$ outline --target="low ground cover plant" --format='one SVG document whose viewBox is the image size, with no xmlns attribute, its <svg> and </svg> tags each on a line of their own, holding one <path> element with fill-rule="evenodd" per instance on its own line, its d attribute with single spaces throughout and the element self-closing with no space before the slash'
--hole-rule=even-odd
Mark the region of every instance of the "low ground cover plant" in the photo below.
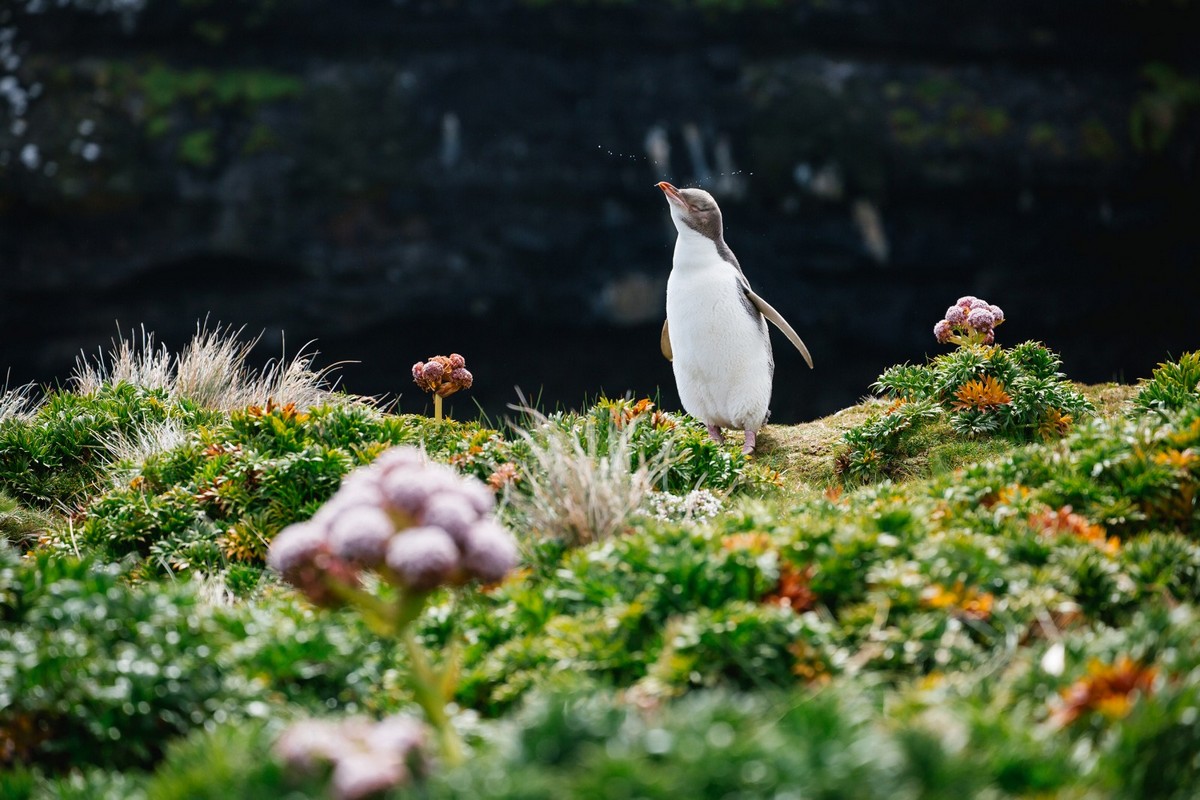
<svg viewBox="0 0 1200 800">
<path fill-rule="evenodd" d="M 897 435 L 862 436 L 895 478 L 834 486 L 777 492 L 783 477 L 708 441 L 698 423 L 641 401 L 602 399 L 584 411 L 523 420 L 521 432 L 384 412 L 365 403 L 278 404 L 207 410 L 141 448 L 134 434 L 112 441 L 69 509 L 11 490 L 0 506 L 9 541 L 0 564 L 0 795 L 21 798 L 348 797 L 672 797 L 743 796 L 954 797 L 1190 797 L 1197 780 L 1200 598 L 1200 395 L 1190 383 L 1191 356 L 1161 366 L 1127 406 L 1097 415 L 1042 345 L 995 346 L 996 315 L 963 313 L 957 349 L 921 367 L 897 367 L 880 377 L 898 406 L 868 425 L 908 423 Z M 517 543 L 501 571 L 471 573 L 467 532 L 482 515 L 511 530 Z M 554 496 L 568 494 L 614 513 L 603 535 L 570 535 Z M 907 469 L 931 449 L 967 441 L 996 456 L 937 470 Z M 384 475 L 392 458 L 412 469 L 386 503 L 354 474 Z M 625 489 L 595 495 L 602 472 L 626 482 L 641 471 L 644 495 L 677 500 L 628 504 Z M 132 404 L 184 402 L 128 382 L 111 390 Z M 234 557 L 229 530 L 254 531 L 252 557 Z M 681 502 L 698 488 L 709 493 L 703 514 Z M 1072 419 L 1043 434 L 1048 408 Z M 2 423 L 37 420 L 36 401 Z M 471 498 L 442 504 L 464 480 Z M 460 520 L 453 510 L 477 503 L 477 519 Z M 424 454 L 386 455 L 404 444 L 423 448 Z M 317 739 L 344 743 L 338 751 L 309 747 Z M 433 719 L 432 731 L 393 720 Z M 359 769 L 373 752 L 379 769 Z"/>
<path fill-rule="evenodd" d="M 864 483 L 902 475 L 910 465 L 906 460 L 927 450 L 931 442 L 943 437 L 946 429 L 963 438 L 1001 438 L 1015 442 L 1054 439 L 1068 432 L 1075 423 L 1094 412 L 1094 406 L 1060 373 L 1061 359 L 1039 342 L 1026 342 L 1007 349 L 993 343 L 995 328 L 1004 318 L 1001 310 L 973 297 L 965 297 L 952 307 L 934 330 L 939 342 L 956 344 L 955 351 L 929 359 L 925 365 L 899 365 L 886 370 L 872 386 L 874 391 L 892 402 L 882 413 L 846 432 L 835 469 L 846 483 Z"/>
</svg>

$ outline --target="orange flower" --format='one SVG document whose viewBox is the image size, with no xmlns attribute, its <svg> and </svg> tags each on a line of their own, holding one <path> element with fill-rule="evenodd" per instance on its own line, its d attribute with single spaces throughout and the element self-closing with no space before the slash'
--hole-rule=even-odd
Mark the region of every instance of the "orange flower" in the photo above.
<svg viewBox="0 0 1200 800">
<path fill-rule="evenodd" d="M 789 564 L 784 564 L 781 569 L 779 580 L 775 591 L 764 598 L 765 602 L 789 608 L 797 613 L 801 613 L 810 609 L 816 604 L 818 597 L 810 588 L 813 567 L 810 565 L 800 570 Z"/>
<path fill-rule="evenodd" d="M 647 398 L 643 398 L 635 403 L 625 400 L 610 401 L 610 413 L 612 420 L 616 427 L 621 428 L 627 423 L 646 413 L 651 412 L 654 408 L 654 403 Z M 657 422 L 671 422 L 660 412 L 655 412 L 651 417 L 651 424 L 658 428 Z M 669 423 L 672 428 L 673 423 Z"/>
<path fill-rule="evenodd" d="M 1151 694 L 1158 669 L 1152 666 L 1143 666 L 1123 654 L 1115 664 L 1110 665 L 1094 660 L 1089 664 L 1086 676 L 1060 692 L 1056 705 L 1051 715 L 1051 720 L 1060 727 L 1070 724 L 1087 713 L 1097 711 L 1111 719 L 1121 718 L 1128 713 L 1137 694 Z"/>
<path fill-rule="evenodd" d="M 989 619 L 994 603 L 994 597 L 991 593 L 980 592 L 973 587 L 967 587 L 960 581 L 948 589 L 940 584 L 932 584 L 922 592 L 921 601 L 926 607 L 937 609 L 948 609 L 965 618 L 982 621 Z"/>
<path fill-rule="evenodd" d="M 763 532 L 747 532 L 728 535 L 722 539 L 722 546 L 728 550 L 746 550 L 758 553 L 764 553 L 772 549 L 772 541 L 769 535 Z"/>
<path fill-rule="evenodd" d="M 487 479 L 487 483 L 493 490 L 498 492 L 505 486 L 516 482 L 520 480 L 517 467 L 513 462 L 507 462 L 498 466 L 494 472 Z"/>
<path fill-rule="evenodd" d="M 293 421 L 302 422 L 308 419 L 308 415 L 298 411 L 294 403 L 289 403 L 282 405 L 275 402 L 273 398 L 269 397 L 265 408 L 255 405 L 248 406 L 246 412 L 248 417 L 256 419 L 275 414 L 285 421 Z"/>
<path fill-rule="evenodd" d="M 657 430 L 667 430 L 676 428 L 676 424 L 666 412 L 655 410 L 651 416 L 650 423 L 653 428 Z"/>
<path fill-rule="evenodd" d="M 1173 449 L 1158 453 L 1154 457 L 1154 463 L 1161 465 L 1166 465 L 1183 472 L 1188 472 L 1192 467 L 1200 458 L 1191 448 L 1183 450 Z"/>
<path fill-rule="evenodd" d="M 1067 505 L 1056 511 L 1049 509 L 1038 514 L 1034 514 L 1029 517 L 1029 524 L 1043 535 L 1054 536 L 1065 533 L 1094 544 L 1109 555 L 1113 555 L 1118 551 L 1120 544 L 1116 537 L 1107 537 L 1105 529 L 1101 525 L 1091 523 L 1083 516 L 1073 513 L 1071 506 Z"/>
<path fill-rule="evenodd" d="M 1046 414 L 1039 423 L 1038 433 L 1044 440 L 1063 436 L 1069 431 L 1073 423 L 1072 415 L 1064 413 L 1059 409 L 1051 407 L 1047 410 Z"/>
<path fill-rule="evenodd" d="M 1003 405 L 1011 404 L 1011 399 L 1002 383 L 991 376 L 986 376 L 981 380 L 972 380 L 962 385 L 955 394 L 956 400 L 952 405 L 954 410 L 964 410 L 969 409 L 988 410 Z"/>
<path fill-rule="evenodd" d="M 803 640 L 798 640 L 788 647 L 788 651 L 795 659 L 792 666 L 792 673 L 807 683 L 816 683 L 821 684 L 828 683 L 831 679 L 828 667 L 824 659 L 816 648 L 808 642 Z"/>
<path fill-rule="evenodd" d="M 228 560 L 249 563 L 261 562 L 265 558 L 267 543 L 257 534 L 237 526 L 226 529 L 224 534 L 218 538 L 218 544 Z"/>
</svg>

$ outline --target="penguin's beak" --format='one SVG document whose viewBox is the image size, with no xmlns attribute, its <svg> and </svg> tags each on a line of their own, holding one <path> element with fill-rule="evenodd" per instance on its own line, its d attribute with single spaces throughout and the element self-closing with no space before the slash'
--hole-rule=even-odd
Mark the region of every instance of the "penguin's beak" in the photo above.
<svg viewBox="0 0 1200 800">
<path fill-rule="evenodd" d="M 664 181 L 655 185 L 662 190 L 666 196 L 669 202 L 678 205 L 688 211 L 688 205 L 680 193 L 678 189 L 668 182 Z"/>
</svg>

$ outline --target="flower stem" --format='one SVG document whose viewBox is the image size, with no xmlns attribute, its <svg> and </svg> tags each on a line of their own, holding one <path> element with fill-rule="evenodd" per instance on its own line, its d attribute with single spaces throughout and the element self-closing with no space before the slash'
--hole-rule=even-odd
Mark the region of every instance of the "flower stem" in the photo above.
<svg viewBox="0 0 1200 800">
<path fill-rule="evenodd" d="M 410 627 L 406 627 L 402 635 L 402 639 L 408 652 L 414 695 L 429 721 L 437 731 L 440 739 L 442 757 L 449 766 L 457 766 L 465 762 L 463 744 L 447 715 L 445 705 L 446 699 L 440 690 L 438 681 L 430 664 L 424 649 L 418 641 Z"/>
<path fill-rule="evenodd" d="M 443 417 L 442 404 L 442 396 L 435 393 L 434 398 L 435 420 L 441 421 Z"/>
</svg>

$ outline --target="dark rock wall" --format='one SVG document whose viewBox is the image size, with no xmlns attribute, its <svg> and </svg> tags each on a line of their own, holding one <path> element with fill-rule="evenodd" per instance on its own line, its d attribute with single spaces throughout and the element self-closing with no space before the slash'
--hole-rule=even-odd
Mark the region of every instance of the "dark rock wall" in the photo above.
<svg viewBox="0 0 1200 800">
<path fill-rule="evenodd" d="M 669 366 L 656 352 L 673 233 L 656 180 L 706 186 L 722 201 L 729 240 L 757 289 L 788 316 L 812 349 L 817 369 L 810 374 L 780 336 L 774 420 L 795 422 L 854 402 L 885 366 L 939 351 L 929 329 L 957 295 L 974 292 L 1007 309 L 1001 342 L 1038 338 L 1063 354 L 1068 375 L 1086 381 L 1144 377 L 1158 360 L 1200 346 L 1187 282 L 1200 263 L 1197 145 L 1200 140 L 1200 11 L 1190 2 L 854 2 L 704 3 L 304 2 L 207 3 L 152 2 L 133 23 L 74 9 L 9 15 L 24 55 L 18 77 L 44 87 L 18 129 L 0 126 L 0 367 L 11 367 L 10 383 L 65 377 L 78 350 L 102 347 L 118 330 L 144 324 L 178 348 L 202 317 L 265 332 L 263 358 L 315 338 L 324 363 L 348 358 L 343 384 L 356 392 L 402 394 L 402 409 L 422 404 L 406 378 L 410 363 L 438 352 L 463 351 L 478 380 L 459 412 L 502 411 L 517 385 L 546 404 L 577 405 L 587 394 L 662 391 L 664 404 L 675 406 Z M 38 145 L 36 169 L 18 157 L 30 142 Z"/>
</svg>

